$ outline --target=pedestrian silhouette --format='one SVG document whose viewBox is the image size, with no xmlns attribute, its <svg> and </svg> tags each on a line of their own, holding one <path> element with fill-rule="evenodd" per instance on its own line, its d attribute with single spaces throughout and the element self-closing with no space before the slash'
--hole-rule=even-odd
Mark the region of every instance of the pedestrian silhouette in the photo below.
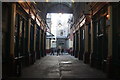
<svg viewBox="0 0 120 80">
<path fill-rule="evenodd" d="M 64 51 L 63 47 L 61 50 L 61 54 L 63 55 Z"/>
<path fill-rule="evenodd" d="M 57 51 L 57 56 L 60 55 L 60 48 L 58 48 Z"/>
<path fill-rule="evenodd" d="M 51 55 L 54 55 L 54 50 L 55 49 L 51 48 Z"/>
</svg>

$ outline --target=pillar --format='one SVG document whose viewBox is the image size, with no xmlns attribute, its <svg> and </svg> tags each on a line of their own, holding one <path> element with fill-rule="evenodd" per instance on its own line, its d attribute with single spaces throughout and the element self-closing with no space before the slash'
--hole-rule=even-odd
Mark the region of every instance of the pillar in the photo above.
<svg viewBox="0 0 120 80">
<path fill-rule="evenodd" d="M 41 56 L 44 57 L 43 52 L 44 45 L 43 47 L 44 40 L 43 37 L 44 39 L 43 35 L 44 37 L 43 32 L 43 30 L 41 30 Z"/>
<path fill-rule="evenodd" d="M 78 29 L 76 32 L 76 56 L 74 57 L 78 58 L 78 53 L 79 49 L 78 51 L 79 48 L 79 44 L 78 46 L 79 42 L 78 35 Z"/>
<path fill-rule="evenodd" d="M 77 57 L 77 43 L 76 45 L 77 37 L 77 33 L 75 31 L 75 52 L 74 55 L 76 59 Z"/>
<path fill-rule="evenodd" d="M 89 58 L 88 45 L 88 26 L 89 25 L 85 24 L 85 51 L 83 56 L 85 57 L 83 59 L 84 63 L 89 63 Z"/>
<path fill-rule="evenodd" d="M 110 20 L 110 25 L 108 29 L 108 58 L 109 60 L 112 56 L 112 38 L 113 40 L 112 35 L 112 26 L 113 28 L 112 23 L 112 6 L 109 6 L 108 9 L 108 15 L 109 15 L 111 16 L 107 19 Z"/>
<path fill-rule="evenodd" d="M 43 34 L 42 42 L 43 40 L 42 48 L 43 46 L 42 50 L 43 48 L 43 53 L 42 53 L 44 58 L 45 54 L 45 41 L 46 43 L 45 39 L 45 35 L 44 30 L 42 34 Z"/>
<path fill-rule="evenodd" d="M 46 57 L 46 32 L 44 32 L 44 53 Z"/>
<path fill-rule="evenodd" d="M 112 70 L 113 72 L 112 63 L 112 57 L 113 49 L 112 51 L 113 47 L 112 49 L 113 43 L 113 35 L 112 37 L 113 33 L 112 34 L 113 30 L 112 32 L 113 25 L 112 21 L 113 23 L 112 19 L 113 21 L 112 16 L 113 18 L 112 13 L 112 5 L 111 5 L 109 6 L 108 7 L 108 16 L 109 14 L 108 20 L 110 20 L 110 25 L 108 29 L 108 51 L 107 64 L 107 75 L 108 77 L 112 77 L 113 75 L 111 74 L 113 74 Z M 115 26 L 114 25 L 114 27 L 115 27 Z"/>
<path fill-rule="evenodd" d="M 11 22 L 10 27 L 10 49 L 9 62 L 9 67 L 8 67 L 10 72 L 9 73 L 10 76 L 12 76 L 16 75 L 16 71 L 14 57 L 15 59 L 14 50 L 14 46 L 15 48 L 14 44 L 14 40 L 15 30 L 15 25 L 16 11 L 16 3 L 11 3 L 11 20 L 10 24 Z"/>
<path fill-rule="evenodd" d="M 35 45 L 38 46 L 38 49 L 35 50 L 37 50 L 36 55 L 37 55 L 36 58 L 39 59 L 40 59 L 40 38 L 41 40 L 40 35 L 40 29 L 38 29 L 39 31 L 38 35 L 39 33 L 38 37 L 39 35 L 39 39 L 38 44 Z M 38 25 L 37 27 L 39 27 Z"/>
<path fill-rule="evenodd" d="M 80 61 L 80 27 L 78 30 L 78 58 Z"/>
<path fill-rule="evenodd" d="M 31 17 L 30 19 L 31 16 L 29 14 L 28 21 L 28 27 L 27 31 L 28 29 L 27 34 L 28 34 L 27 36 L 28 40 L 27 38 L 28 41 L 27 42 L 27 51 L 26 60 L 26 64 L 29 65 L 30 63 L 30 33 L 31 21 Z"/>
<path fill-rule="evenodd" d="M 39 45 L 39 55 L 41 59 L 41 38 L 42 40 L 41 33 L 41 28 L 40 30 L 40 34 Z"/>
<path fill-rule="evenodd" d="M 36 30 L 37 26 L 35 21 L 34 28 L 34 46 L 33 59 L 35 63 L 36 57 Z"/>
<path fill-rule="evenodd" d="M 13 59 L 14 57 L 14 38 L 15 28 L 15 24 L 16 12 L 16 3 L 12 3 L 11 8 L 12 8 L 11 13 L 11 23 L 10 27 L 11 25 L 10 31 L 11 29 L 10 34 L 10 55 Z"/>
<path fill-rule="evenodd" d="M 75 54 L 75 33 L 73 33 L 73 51 L 72 56 L 76 55 Z"/>
<path fill-rule="evenodd" d="M 91 23 L 90 21 L 91 25 L 91 45 L 90 58 L 90 65 L 93 66 L 94 62 L 93 64 L 94 58 L 93 60 L 94 55 L 93 57 L 94 51 L 93 52 L 94 48 L 94 29 L 93 25 L 92 14 L 91 16 Z"/>
<path fill-rule="evenodd" d="M 0 15 L 0 22 L 1 20 L 0 25 L 0 80 L 2 77 L 2 22 L 1 24 L 2 20 L 2 15 Z M 2 14 L 2 2 L 0 2 L 0 14 Z"/>
</svg>

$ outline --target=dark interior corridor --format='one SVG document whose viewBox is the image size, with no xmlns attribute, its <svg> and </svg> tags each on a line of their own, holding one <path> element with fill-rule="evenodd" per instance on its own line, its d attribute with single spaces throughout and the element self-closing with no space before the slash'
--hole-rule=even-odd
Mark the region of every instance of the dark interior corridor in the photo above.
<svg viewBox="0 0 120 80">
<path fill-rule="evenodd" d="M 49 2 L 49 0 L 44 1 L 46 2 L 34 2 L 36 1 L 30 2 L 29 1 L 23 2 L 20 1 L 16 2 L 2 2 L 2 31 L 0 30 L 2 33 L 2 79 L 11 78 L 19 79 L 30 78 L 56 78 L 60 80 L 66 78 L 94 78 L 120 78 L 120 19 L 120 2 L 74 2 L 74 0 L 67 2 L 60 2 L 62 1 L 54 2 Z M 63 20 L 67 18 L 62 19 L 57 22 L 55 27 L 56 31 L 56 35 L 53 34 L 51 30 L 51 25 L 55 24 L 53 23 L 51 17 L 46 17 L 48 13 L 55 13 L 59 14 L 59 17 L 63 17 L 64 12 L 65 13 L 73 14 L 67 21 L 67 28 Z M 56 50 L 54 55 L 50 55 L 52 52 L 52 50 Z M 57 55 L 58 52 L 62 55 Z M 53 20 L 57 21 L 56 19 Z M 63 56 L 62 54 L 63 51 Z"/>
</svg>

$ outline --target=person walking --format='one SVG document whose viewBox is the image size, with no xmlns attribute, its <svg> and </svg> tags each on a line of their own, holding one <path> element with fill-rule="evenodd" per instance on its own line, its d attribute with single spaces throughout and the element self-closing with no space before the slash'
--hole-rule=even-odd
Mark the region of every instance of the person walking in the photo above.
<svg viewBox="0 0 120 80">
<path fill-rule="evenodd" d="M 60 55 L 60 48 L 58 48 L 57 51 L 57 56 Z"/>
<path fill-rule="evenodd" d="M 52 47 L 51 50 L 51 55 L 54 55 L 54 51 Z"/>
<path fill-rule="evenodd" d="M 64 51 L 63 47 L 61 50 L 61 54 L 63 55 Z"/>
</svg>

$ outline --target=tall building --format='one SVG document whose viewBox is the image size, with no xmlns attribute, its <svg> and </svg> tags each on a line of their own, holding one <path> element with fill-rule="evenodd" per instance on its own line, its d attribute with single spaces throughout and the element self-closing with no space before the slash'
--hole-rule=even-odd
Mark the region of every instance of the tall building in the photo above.
<svg viewBox="0 0 120 80">
<path fill-rule="evenodd" d="M 72 14 L 61 14 L 60 13 L 60 18 L 61 16 L 61 15 L 64 17 L 61 18 L 59 19 L 56 27 L 57 27 L 56 32 L 56 38 L 57 42 L 56 40 L 56 46 L 59 47 L 60 46 L 62 48 L 67 49 L 71 46 L 68 46 L 72 43 L 69 42 L 68 36 L 70 33 L 70 24 L 72 23 L 69 22 L 72 17 Z"/>
</svg>

